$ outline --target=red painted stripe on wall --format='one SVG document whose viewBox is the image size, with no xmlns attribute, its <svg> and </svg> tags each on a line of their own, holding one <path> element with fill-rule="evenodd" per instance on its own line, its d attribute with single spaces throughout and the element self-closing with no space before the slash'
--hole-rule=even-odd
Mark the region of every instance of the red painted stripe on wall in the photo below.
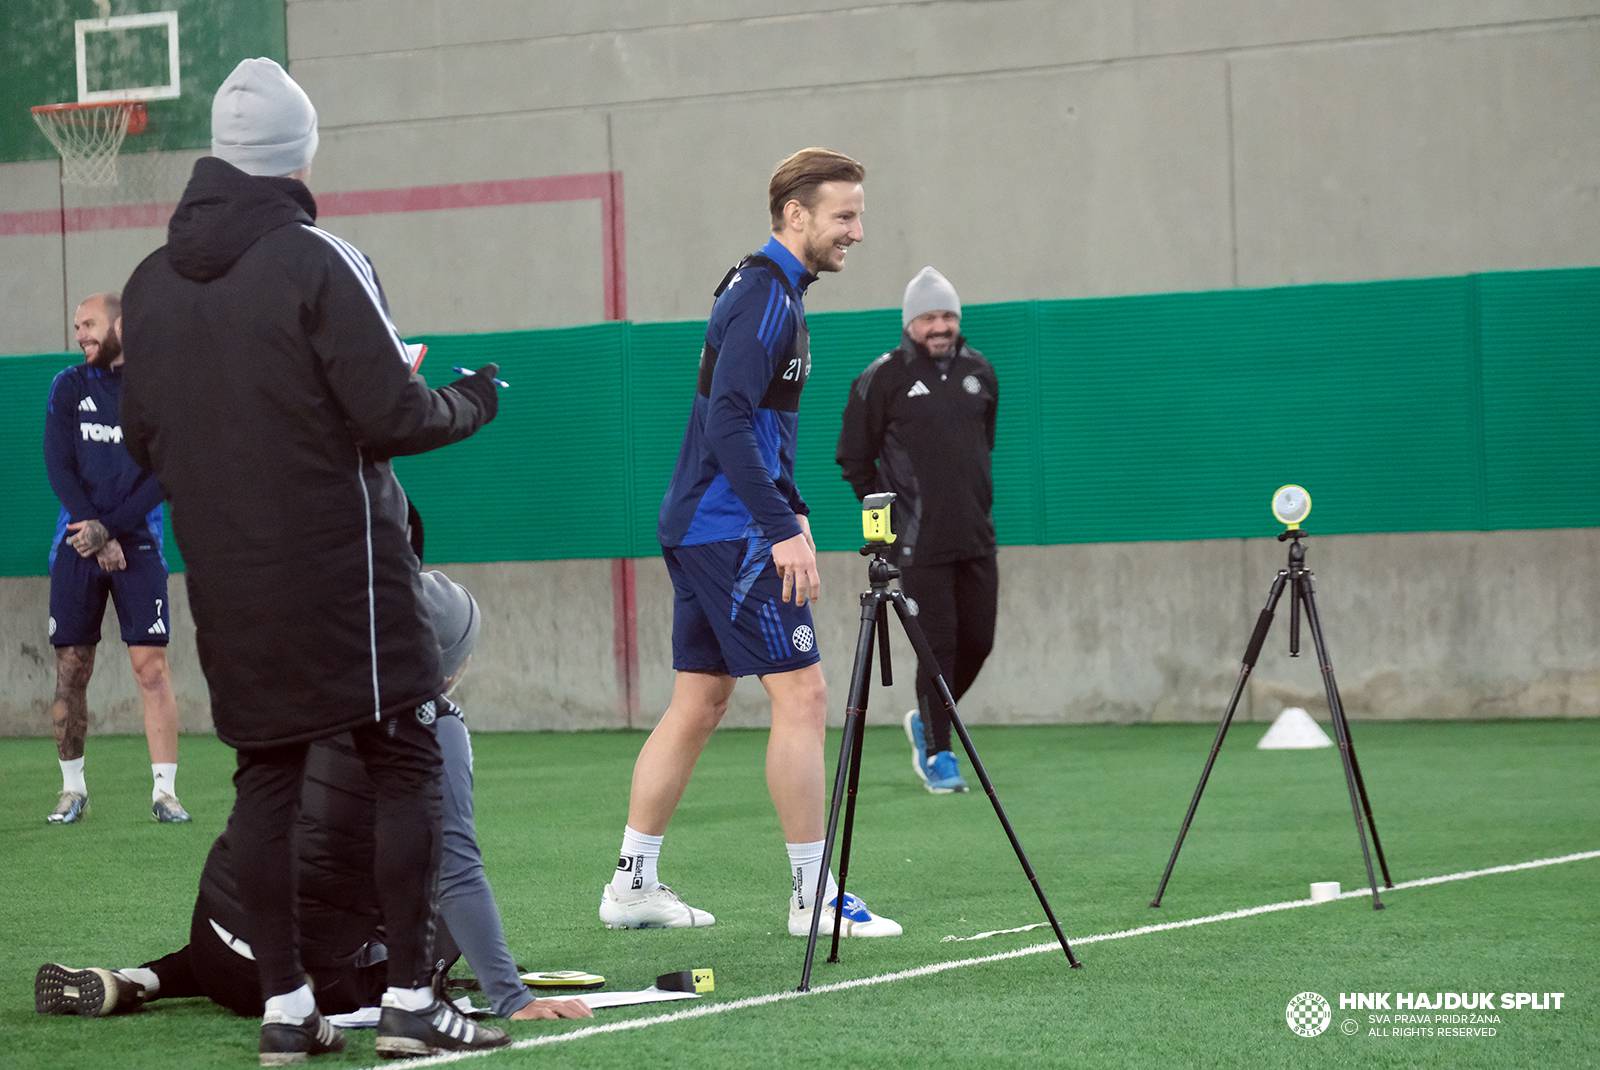
<svg viewBox="0 0 1600 1070">
<path fill-rule="evenodd" d="M 626 727 L 634 727 L 639 710 L 639 666 L 638 662 L 636 582 L 634 561 L 625 559 L 614 559 L 612 566 L 614 629 L 613 653 L 618 687 L 620 712 L 624 715 Z"/>
<path fill-rule="evenodd" d="M 415 212 L 593 200 L 598 201 L 602 219 L 602 267 L 605 319 L 626 319 L 626 302 L 621 173 L 613 171 L 398 188 L 320 193 L 317 198 L 321 217 L 334 217 Z M 108 230 L 164 228 L 176 205 L 168 203 L 139 204 L 0 212 L 0 238 L 73 234 Z"/>
</svg>

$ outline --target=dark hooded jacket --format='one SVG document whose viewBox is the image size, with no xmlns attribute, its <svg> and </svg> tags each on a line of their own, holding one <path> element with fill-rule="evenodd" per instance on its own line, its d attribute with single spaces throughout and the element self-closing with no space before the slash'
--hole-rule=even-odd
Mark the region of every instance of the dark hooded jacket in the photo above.
<svg viewBox="0 0 1600 1070">
<path fill-rule="evenodd" d="M 165 488 L 183 561 L 217 735 L 236 748 L 260 747 L 324 737 L 416 706 L 438 694 L 442 682 L 435 640 L 420 603 L 418 564 L 406 537 L 407 503 L 388 459 L 423 452 L 466 438 L 495 416 L 497 399 L 488 377 L 470 376 L 434 391 L 415 373 L 369 261 L 355 247 L 314 226 L 315 204 L 304 184 L 288 178 L 256 178 L 209 156 L 200 160 L 168 228 L 168 243 L 141 262 L 123 291 L 123 340 L 127 357 L 121 418 L 127 449 Z"/>
</svg>

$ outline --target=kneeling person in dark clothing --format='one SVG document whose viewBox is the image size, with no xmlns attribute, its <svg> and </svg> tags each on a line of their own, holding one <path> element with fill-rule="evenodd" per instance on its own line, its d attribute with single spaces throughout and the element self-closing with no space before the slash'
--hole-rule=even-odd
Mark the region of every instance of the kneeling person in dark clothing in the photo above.
<svg viewBox="0 0 1600 1070">
<path fill-rule="evenodd" d="M 347 735 L 313 744 L 308 759 L 296 835 L 302 956 L 322 1011 L 339 1014 L 379 1004 L 386 985 L 386 951 L 372 872 L 375 794 Z M 99 1016 L 130 1011 L 154 999 L 205 997 L 243 1016 L 261 1015 L 264 1004 L 250 942 L 254 930 L 240 900 L 230 827 L 215 842 L 205 864 L 191 920 L 188 946 L 138 967 L 117 970 L 44 965 L 35 979 L 36 1009 L 41 1013 Z M 444 927 L 437 932 L 433 958 L 438 981 L 463 952 L 496 1014 L 514 1020 L 587 1017 L 592 1013 L 580 1000 L 534 999 L 522 983 L 504 937 L 498 910 L 485 876 L 473 824 L 471 745 L 461 710 L 445 695 L 436 701 L 436 729 L 444 759 L 443 852 L 436 903 Z M 470 593 L 437 571 L 422 574 L 424 603 L 438 639 L 448 690 L 461 678 L 476 638 L 480 617 Z"/>
</svg>

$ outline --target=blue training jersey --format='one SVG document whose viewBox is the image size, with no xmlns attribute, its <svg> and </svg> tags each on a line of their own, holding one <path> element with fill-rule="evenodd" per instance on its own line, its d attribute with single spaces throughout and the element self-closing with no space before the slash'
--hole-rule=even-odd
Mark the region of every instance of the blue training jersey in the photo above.
<svg viewBox="0 0 1600 1070">
<path fill-rule="evenodd" d="M 708 321 L 695 398 L 674 474 L 661 506 L 657 532 L 662 546 L 673 547 L 755 537 L 774 544 L 801 532 L 797 516 L 809 513 L 793 481 L 799 399 L 810 370 L 809 338 L 803 304 L 804 292 L 815 277 L 774 237 L 755 254 L 741 262 L 719 289 Z"/>
<path fill-rule="evenodd" d="M 53 380 L 48 397 L 44 441 L 46 475 L 61 505 L 49 555 L 52 567 L 68 523 L 99 518 L 113 539 L 149 539 L 159 550 L 162 539 L 162 489 L 153 475 L 135 464 L 122 441 L 119 413 L 122 385 L 121 369 L 99 369 L 84 363 L 63 369 Z"/>
</svg>

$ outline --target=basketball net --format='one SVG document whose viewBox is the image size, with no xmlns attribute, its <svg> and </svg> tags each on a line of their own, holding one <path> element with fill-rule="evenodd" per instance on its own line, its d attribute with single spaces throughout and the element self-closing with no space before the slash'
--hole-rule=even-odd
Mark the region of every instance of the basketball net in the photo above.
<svg viewBox="0 0 1600 1070">
<path fill-rule="evenodd" d="M 63 165 L 62 180 L 64 184 L 87 187 L 114 187 L 118 180 L 118 153 L 128 133 L 138 134 L 144 129 L 147 117 L 144 103 L 137 101 L 109 101 L 103 102 L 35 106 L 31 110 L 35 122 L 61 156 Z"/>
</svg>

